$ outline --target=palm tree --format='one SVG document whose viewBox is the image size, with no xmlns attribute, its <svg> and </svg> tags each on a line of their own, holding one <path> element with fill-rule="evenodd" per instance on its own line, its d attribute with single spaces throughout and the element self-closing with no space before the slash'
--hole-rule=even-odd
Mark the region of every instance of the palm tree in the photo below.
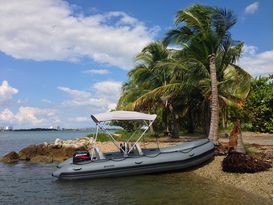
<svg viewBox="0 0 274 205">
<path fill-rule="evenodd" d="M 165 42 L 179 44 L 183 46 L 184 54 L 188 55 L 190 59 L 192 55 L 194 59 L 196 59 L 209 71 L 210 81 L 210 104 L 211 108 L 210 127 L 208 137 L 216 144 L 218 144 L 219 105 L 218 90 L 218 71 L 226 69 L 228 64 L 230 64 L 239 57 L 240 52 L 233 54 L 232 50 L 238 50 L 232 48 L 236 42 L 232 40 L 229 30 L 236 22 L 236 19 L 230 11 L 199 5 L 194 5 L 187 9 L 178 11 L 176 18 L 176 24 L 177 28 L 168 32 L 165 39 Z M 219 54 L 221 54 L 221 60 L 219 63 Z M 235 47 L 240 47 L 239 43 Z M 208 80 L 203 83 L 208 83 Z"/>
<path fill-rule="evenodd" d="M 160 42 L 152 42 L 143 49 L 136 57 L 137 65 L 128 73 L 129 79 L 123 86 L 122 91 L 122 95 L 119 100 L 118 105 L 120 109 L 123 107 L 123 109 L 131 109 L 130 103 L 134 102 L 137 98 L 159 86 L 166 82 L 166 76 L 162 75 L 161 71 L 155 70 L 155 64 L 159 61 L 168 57 L 168 52 L 165 46 Z"/>
<path fill-rule="evenodd" d="M 208 116 L 208 105 L 210 101 L 211 94 L 210 77 L 209 70 L 203 62 L 207 62 L 207 58 L 202 58 L 201 55 L 203 51 L 198 51 L 197 48 L 193 49 L 193 44 L 192 47 L 185 48 L 177 52 L 176 57 L 174 54 L 173 58 L 158 63 L 157 67 L 165 67 L 172 70 L 173 75 L 168 85 L 160 87 L 161 95 L 165 95 L 180 103 L 179 105 L 182 113 L 186 116 L 188 121 L 195 120 L 191 118 L 196 118 L 196 121 L 204 121 Z M 220 68 L 217 73 L 218 81 L 218 97 L 221 107 L 225 108 L 228 105 L 240 105 L 241 100 L 246 98 L 247 94 L 249 93 L 251 76 L 241 68 L 233 64 L 237 56 L 241 53 L 242 43 L 239 43 L 238 46 L 230 46 L 227 50 L 228 55 L 224 55 L 223 52 L 218 51 L 217 56 L 217 67 Z M 190 132 L 193 128 L 190 122 L 188 122 Z M 207 123 L 203 126 L 207 131 Z"/>
<path fill-rule="evenodd" d="M 136 67 L 129 72 L 129 80 L 123 87 L 123 93 L 119 101 L 118 105 L 118 109 L 128 109 L 132 110 L 160 112 L 167 128 L 168 132 L 172 131 L 172 136 L 177 138 L 178 134 L 176 126 L 169 126 L 176 124 L 175 119 L 174 109 L 172 104 L 168 97 L 161 95 L 161 87 L 167 85 L 170 80 L 171 72 L 164 68 L 159 68 L 155 66 L 160 62 L 169 59 L 172 54 L 172 50 L 167 49 L 165 44 L 159 41 L 157 42 L 153 42 L 146 46 L 136 57 L 137 63 Z"/>
<path fill-rule="evenodd" d="M 218 128 L 219 106 L 224 109 L 228 104 L 236 104 L 246 97 L 250 86 L 250 75 L 241 68 L 234 64 L 240 55 L 243 43 L 238 41 L 233 41 L 228 31 L 223 37 L 216 31 L 228 30 L 228 25 L 234 22 L 231 13 L 209 7 L 205 7 L 197 5 L 185 11 L 184 21 L 179 10 L 177 17 L 177 22 L 178 29 L 172 30 L 168 33 L 165 42 L 170 43 L 175 43 L 181 45 L 182 49 L 177 50 L 167 49 L 167 44 L 160 42 L 154 42 L 145 47 L 137 57 L 138 64 L 133 70 L 129 72 L 129 80 L 123 87 L 123 93 L 118 104 L 118 109 L 131 109 L 156 112 L 161 115 L 168 129 L 176 130 L 178 119 L 187 118 L 189 131 L 193 131 L 194 125 L 193 120 L 197 122 L 210 118 L 209 105 L 218 109 L 211 109 L 211 120 L 210 124 L 206 122 L 204 127 L 209 127 L 209 136 L 217 144 L 217 131 L 214 136 L 212 132 Z M 180 27 L 181 20 L 188 23 Z M 217 90 L 217 99 L 212 98 L 216 93 L 212 92 Z M 208 55 L 212 61 L 212 52 L 214 55 L 214 62 L 210 61 Z M 212 89 L 212 84 L 216 84 L 216 88 Z M 219 42 L 215 42 L 216 39 L 222 40 Z M 195 28 L 195 22 L 199 25 Z M 213 126 L 217 120 L 217 126 Z M 203 14 L 206 18 L 199 16 Z M 219 19 L 219 26 L 216 19 Z M 212 72 L 212 64 L 214 68 Z M 176 136 L 176 132 L 172 134 Z M 210 74 L 215 73 L 215 76 Z M 223 27 L 227 29 L 220 29 Z"/>
</svg>

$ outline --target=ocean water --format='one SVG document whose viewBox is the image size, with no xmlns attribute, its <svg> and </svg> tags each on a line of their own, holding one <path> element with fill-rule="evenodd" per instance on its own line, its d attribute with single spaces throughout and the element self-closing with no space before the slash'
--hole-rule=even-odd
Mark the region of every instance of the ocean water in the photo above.
<svg viewBox="0 0 274 205">
<path fill-rule="evenodd" d="M 213 181 L 198 176 L 189 171 L 171 173 L 124 177 L 89 180 L 66 181 L 54 179 L 51 175 L 57 164 L 36 164 L 28 162 L 21 162 L 14 164 L 4 164 L 0 163 L 0 204 L 6 205 L 13 204 L 27 205 L 32 204 L 130 204 L 135 205 L 146 204 L 168 204 L 172 205 L 177 204 L 190 204 L 201 205 L 205 204 L 227 205 L 231 204 L 235 205 L 272 204 L 271 200 L 267 200 L 246 192 L 221 184 L 217 184 Z M 10 151 L 18 151 L 22 148 L 30 144 L 46 142 L 52 142 L 57 137 L 65 139 L 88 135 L 86 132 L 0 132 L 0 155 Z"/>
</svg>

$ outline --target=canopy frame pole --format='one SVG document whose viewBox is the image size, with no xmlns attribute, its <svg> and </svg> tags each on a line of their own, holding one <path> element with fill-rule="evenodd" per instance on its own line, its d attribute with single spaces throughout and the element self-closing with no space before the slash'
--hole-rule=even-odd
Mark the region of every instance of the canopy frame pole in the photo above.
<svg viewBox="0 0 274 205">
<path fill-rule="evenodd" d="M 134 136 L 137 131 L 136 129 L 131 136 L 126 140 L 126 143 L 129 143 L 130 139 Z"/>
<path fill-rule="evenodd" d="M 126 140 L 126 143 L 129 143 L 130 140 L 135 134 L 138 130 L 137 128 L 129 138 L 130 139 Z M 145 121 L 144 119 L 144 121 L 147 126 L 147 123 Z"/>
<path fill-rule="evenodd" d="M 96 142 L 97 140 L 99 127 L 97 123 L 96 126 L 96 132 L 95 137 L 93 141 L 92 150 L 91 158 L 93 161 L 95 146 L 96 148 Z"/>
<path fill-rule="evenodd" d="M 98 123 L 99 128 L 103 131 L 109 135 L 112 140 L 112 141 L 116 147 L 117 147 L 120 151 L 121 149 L 125 156 L 126 155 L 128 154 L 124 151 L 126 150 L 124 150 L 118 145 L 118 143 L 111 134 L 111 133 L 102 126 L 101 127 Z"/>
<path fill-rule="evenodd" d="M 149 125 L 148 126 L 143 132 L 134 144 L 130 149 L 128 152 L 129 154 L 135 146 L 140 140 L 144 135 L 150 127 L 154 121 L 150 121 Z"/>
<path fill-rule="evenodd" d="M 160 150 L 159 141 L 157 136 L 155 136 L 156 139 L 156 143 L 159 150 Z M 149 127 L 153 124 L 150 125 L 149 126 L 145 120 L 144 119 L 144 123 Z M 153 120 L 153 122 L 154 122 L 154 121 Z M 144 139 L 144 138 L 143 137 L 143 139 Z"/>
</svg>

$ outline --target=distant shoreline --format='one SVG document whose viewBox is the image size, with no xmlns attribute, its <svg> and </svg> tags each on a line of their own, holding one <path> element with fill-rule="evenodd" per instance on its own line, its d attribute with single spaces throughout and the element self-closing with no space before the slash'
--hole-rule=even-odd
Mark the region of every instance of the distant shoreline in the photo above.
<svg viewBox="0 0 274 205">
<path fill-rule="evenodd" d="M 15 132 L 19 131 L 17 132 L 24 131 L 94 131 L 97 129 L 95 128 L 72 128 L 62 129 L 46 128 L 30 128 L 28 129 L 21 129 L 5 130 L 0 130 L 0 132 L 10 132 L 17 131 Z M 105 129 L 108 130 L 118 130 L 114 128 L 107 128 L 109 129 Z"/>
<path fill-rule="evenodd" d="M 1 130 L 4 132 L 17 131 L 15 132 L 20 131 L 84 131 L 95 130 L 91 128 L 92 129 L 72 129 L 74 128 L 70 129 L 59 129 L 43 128 L 31 128 L 27 129 L 21 129 L 5 130 Z"/>
<path fill-rule="evenodd" d="M 46 128 L 32 128 L 30 129 L 15 129 L 10 131 L 61 131 L 61 130 Z"/>
</svg>

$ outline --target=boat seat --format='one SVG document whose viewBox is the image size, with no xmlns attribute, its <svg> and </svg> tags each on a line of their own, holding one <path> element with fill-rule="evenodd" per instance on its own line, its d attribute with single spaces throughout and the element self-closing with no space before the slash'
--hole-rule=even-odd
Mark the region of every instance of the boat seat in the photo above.
<svg viewBox="0 0 274 205">
<path fill-rule="evenodd" d="M 143 156 L 144 155 L 142 150 L 139 144 L 137 143 L 136 142 L 134 149 L 136 153 L 140 156 Z"/>
<path fill-rule="evenodd" d="M 100 160 L 101 159 L 106 159 L 104 155 L 98 147 L 95 147 L 94 151 L 95 149 L 95 152 L 96 158 Z"/>
</svg>

